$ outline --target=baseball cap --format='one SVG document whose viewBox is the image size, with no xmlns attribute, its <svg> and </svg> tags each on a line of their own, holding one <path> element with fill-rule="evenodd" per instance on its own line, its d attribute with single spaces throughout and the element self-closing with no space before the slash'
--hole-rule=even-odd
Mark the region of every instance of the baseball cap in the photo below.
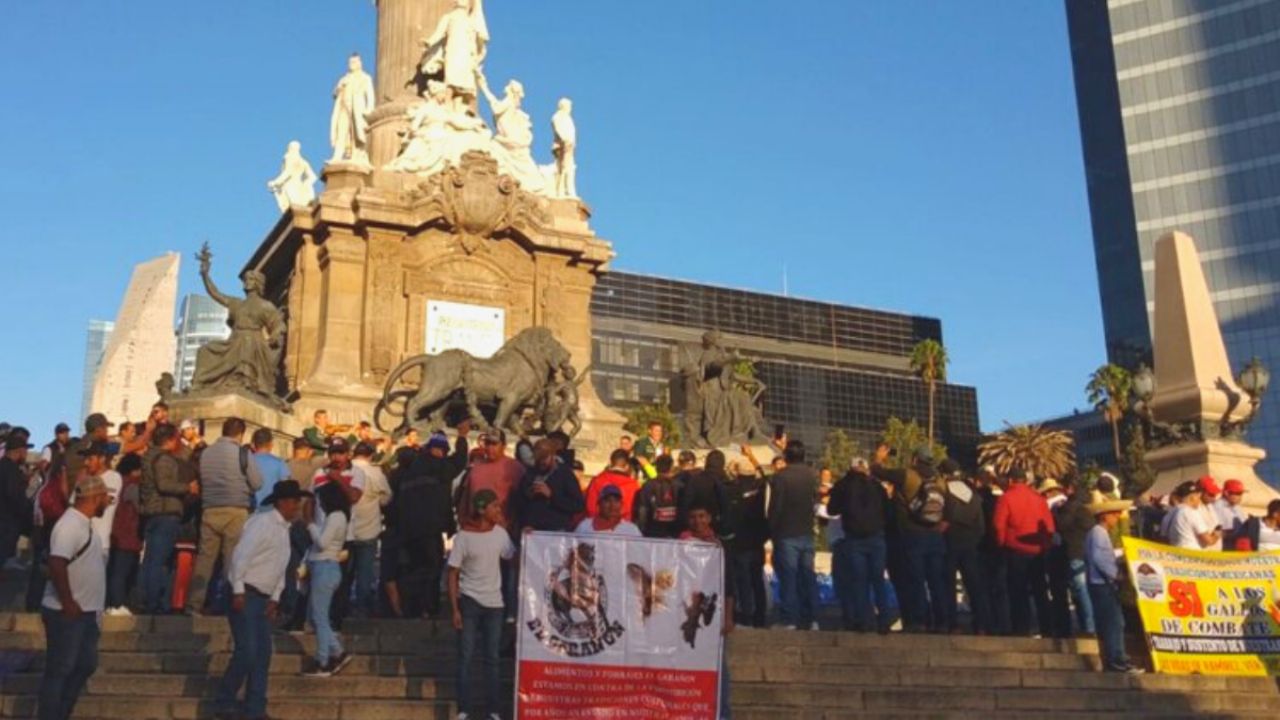
<svg viewBox="0 0 1280 720">
<path fill-rule="evenodd" d="M 108 489 L 102 477 L 94 475 L 82 477 L 76 482 L 75 491 L 77 498 L 89 497 L 95 495 L 108 493 Z"/>
<path fill-rule="evenodd" d="M 1206 475 L 1201 477 L 1197 482 L 1199 489 L 1204 493 L 1210 495 L 1217 495 L 1221 493 L 1221 489 L 1215 480 L 1210 476 Z"/>
<path fill-rule="evenodd" d="M 619 487 L 615 484 L 611 483 L 602 488 L 599 497 L 600 501 L 609 498 L 622 499 L 623 495 Z"/>
<path fill-rule="evenodd" d="M 334 438 L 329 444 L 326 451 L 330 454 L 345 454 L 350 452 L 350 447 L 344 438 Z"/>
<path fill-rule="evenodd" d="M 60 422 L 55 426 L 54 434 L 70 433 L 70 427 L 66 423 Z"/>
<path fill-rule="evenodd" d="M 111 453 L 107 442 L 93 442 L 80 448 L 77 452 L 81 457 L 100 456 L 107 456 Z"/>
<path fill-rule="evenodd" d="M 475 493 L 472 499 L 472 505 L 476 512 L 482 512 L 491 504 L 498 500 L 497 494 L 493 490 L 487 489 L 482 489 Z"/>
<path fill-rule="evenodd" d="M 85 421 L 85 428 L 86 432 L 91 433 L 102 428 L 113 427 L 114 423 L 110 422 L 103 413 L 93 413 L 88 416 Z"/>
<path fill-rule="evenodd" d="M 190 419 L 185 419 L 181 421 L 179 426 L 179 430 L 194 429 L 197 427 L 195 422 Z"/>
<path fill-rule="evenodd" d="M 1224 494 L 1242 494 L 1246 493 L 1244 484 L 1240 480 L 1234 479 L 1225 481 L 1224 486 Z"/>
<path fill-rule="evenodd" d="M 433 433 L 426 444 L 427 449 L 440 448 L 447 451 L 449 448 L 449 441 L 447 436 L 442 433 Z"/>
</svg>

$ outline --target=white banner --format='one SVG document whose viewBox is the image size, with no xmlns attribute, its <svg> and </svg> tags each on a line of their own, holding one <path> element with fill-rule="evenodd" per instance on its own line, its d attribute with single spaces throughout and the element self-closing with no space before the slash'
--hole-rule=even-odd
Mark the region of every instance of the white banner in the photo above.
<svg viewBox="0 0 1280 720">
<path fill-rule="evenodd" d="M 634 718 L 712 720 L 717 719 L 724 602 L 722 551 L 718 545 L 697 542 L 535 532 L 523 538 L 519 592 L 518 655 L 516 689 L 516 718 Z"/>
<path fill-rule="evenodd" d="M 433 300 L 428 300 L 425 334 L 425 353 L 433 355 L 452 349 L 462 350 L 477 358 L 488 358 L 498 351 L 505 342 L 505 310 L 501 308 L 481 306 Z"/>
</svg>

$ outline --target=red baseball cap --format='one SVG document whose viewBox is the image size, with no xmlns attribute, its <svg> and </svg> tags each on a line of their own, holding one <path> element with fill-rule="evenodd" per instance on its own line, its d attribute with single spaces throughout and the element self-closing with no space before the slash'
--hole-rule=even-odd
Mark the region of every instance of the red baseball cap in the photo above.
<svg viewBox="0 0 1280 720">
<path fill-rule="evenodd" d="M 1245 494 L 1245 486 L 1241 481 L 1234 479 L 1225 481 L 1224 486 L 1224 492 L 1227 494 Z"/>
<path fill-rule="evenodd" d="M 1204 494 L 1211 495 L 1217 495 L 1221 494 L 1221 489 L 1213 477 L 1207 475 L 1200 477 L 1197 484 L 1199 488 Z"/>
</svg>

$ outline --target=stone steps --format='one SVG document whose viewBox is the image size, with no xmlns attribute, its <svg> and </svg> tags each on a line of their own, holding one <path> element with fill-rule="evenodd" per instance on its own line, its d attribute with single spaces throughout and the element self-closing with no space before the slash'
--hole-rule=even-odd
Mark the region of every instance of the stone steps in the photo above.
<svg viewBox="0 0 1280 720">
<path fill-rule="evenodd" d="M 1096 643 L 1090 640 L 1073 641 L 894 634 L 889 636 L 743 629 L 731 636 L 729 647 L 735 717 L 834 720 L 848 718 L 1051 718 L 1272 717 L 1280 699 L 1275 679 L 1145 675 L 1134 677 L 1096 672 Z M 456 707 L 453 628 L 441 622 L 351 621 L 347 624 L 343 642 L 356 657 L 338 678 L 319 679 L 298 677 L 315 642 L 312 635 L 278 633 L 272 669 L 271 715 L 282 720 L 325 720 L 453 717 Z M 105 618 L 99 667 L 77 711 L 77 717 L 175 720 L 211 716 L 210 697 L 230 658 L 231 637 L 223 618 Z M 32 716 L 44 641 L 39 616 L 0 613 L 0 667 L 23 668 L 0 682 L 0 718 Z M 502 704 L 510 705 L 511 668 L 506 667 Z"/>
</svg>

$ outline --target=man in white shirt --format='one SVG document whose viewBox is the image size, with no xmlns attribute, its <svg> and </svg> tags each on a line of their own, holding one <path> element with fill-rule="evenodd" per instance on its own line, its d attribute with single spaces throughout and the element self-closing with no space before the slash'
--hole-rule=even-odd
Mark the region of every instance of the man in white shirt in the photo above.
<svg viewBox="0 0 1280 720">
<path fill-rule="evenodd" d="M 361 442 L 354 449 L 353 467 L 363 477 L 363 486 L 360 500 L 353 505 L 348 547 L 352 566 L 346 573 L 354 575 L 357 608 L 370 617 L 376 609 L 377 591 L 375 575 L 378 541 L 383 529 L 383 508 L 389 504 L 392 498 L 392 491 L 382 468 L 372 462 L 377 449 L 372 444 Z M 342 593 L 345 598 L 350 593 Z"/>
<path fill-rule="evenodd" d="M 634 537 L 642 537 L 642 533 L 635 524 L 622 518 L 622 491 L 616 484 L 608 484 L 601 490 L 598 502 L 599 511 L 595 517 L 589 517 L 581 521 L 575 531 L 580 534 L 613 534 Z"/>
<path fill-rule="evenodd" d="M 268 673 L 273 650 L 271 635 L 278 603 L 285 584 L 285 575 L 290 556 L 289 528 L 299 512 L 303 498 L 312 497 L 311 493 L 302 490 L 295 480 L 285 480 L 277 483 L 271 495 L 264 499 L 264 505 L 272 506 L 272 510 L 256 513 L 246 522 L 227 570 L 227 577 L 232 587 L 232 608 L 228 616 L 234 643 L 233 656 L 218 688 L 215 719 L 243 718 L 255 720 L 266 717 Z M 237 694 L 245 686 L 245 699 L 242 707 L 237 707 Z"/>
<path fill-rule="evenodd" d="M 1196 482 L 1201 492 L 1201 505 L 1199 511 L 1204 516 L 1204 521 L 1209 527 L 1218 529 L 1217 540 L 1204 548 L 1206 550 L 1222 551 L 1224 547 L 1224 539 L 1229 528 L 1220 521 L 1216 510 L 1216 506 L 1222 491 L 1215 479 L 1207 475 L 1202 477 Z"/>
<path fill-rule="evenodd" d="M 102 542 L 102 549 L 104 556 L 109 557 L 111 532 L 117 507 L 117 502 L 123 487 L 123 479 L 119 472 L 111 467 L 113 458 L 106 457 L 103 470 L 99 474 L 107 488 L 108 493 L 112 501 L 101 517 L 92 519 L 91 523 Z"/>
<path fill-rule="evenodd" d="M 1242 507 L 1243 496 L 1245 492 L 1244 484 L 1240 480 L 1232 479 L 1224 483 L 1222 496 L 1214 503 L 1213 507 L 1219 523 L 1222 526 L 1227 545 L 1234 546 L 1235 539 L 1243 531 L 1243 527 L 1249 519 L 1249 515 Z"/>
<path fill-rule="evenodd" d="M 1220 529 L 1215 529 L 1215 524 L 1211 524 L 1202 509 L 1202 492 L 1199 484 L 1190 481 L 1182 484 L 1174 492 L 1180 499 L 1169 527 L 1168 538 L 1171 545 L 1179 548 L 1197 550 L 1212 550 L 1220 547 L 1221 539 Z"/>
<path fill-rule="evenodd" d="M 98 642 L 100 637 L 99 617 L 104 610 L 106 590 L 106 559 L 100 538 L 93 530 L 90 519 L 101 517 L 112 500 L 100 476 L 83 476 L 76 484 L 74 505 L 65 512 L 54 527 L 51 536 L 48 563 L 49 581 L 46 585 L 41 610 L 47 645 L 45 668 L 40 687 L 37 717 L 41 720 L 60 720 L 70 717 L 80 694 L 97 667 Z"/>
</svg>

